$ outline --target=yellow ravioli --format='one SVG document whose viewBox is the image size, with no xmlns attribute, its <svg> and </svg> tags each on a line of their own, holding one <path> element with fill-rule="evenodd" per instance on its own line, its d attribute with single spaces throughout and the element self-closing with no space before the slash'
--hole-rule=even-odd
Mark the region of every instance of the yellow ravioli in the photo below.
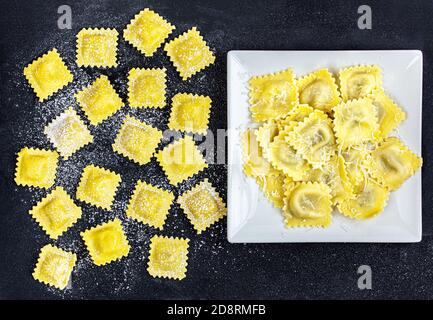
<svg viewBox="0 0 433 320">
<path fill-rule="evenodd" d="M 353 198 L 345 199 L 338 205 L 339 210 L 342 214 L 351 218 L 358 219 L 366 219 L 371 218 L 382 212 L 387 202 L 389 194 L 389 191 L 379 185 L 371 180 L 367 180 L 362 189 L 355 194 Z"/>
<path fill-rule="evenodd" d="M 256 180 L 259 185 L 261 189 L 272 204 L 277 208 L 283 208 L 284 202 L 284 183 L 285 179 L 291 179 L 283 174 L 268 176 L 256 176 Z"/>
<path fill-rule="evenodd" d="M 266 153 L 269 147 L 269 145 L 279 133 L 279 129 L 280 129 L 276 121 L 272 120 L 270 120 L 262 124 L 258 129 L 253 131 L 256 137 L 255 138 L 257 141 L 259 145 L 264 151 Z"/>
<path fill-rule="evenodd" d="M 38 281 L 47 285 L 49 285 L 62 290 L 66 288 L 67 286 L 77 259 L 76 254 L 69 252 L 63 250 L 49 244 L 41 249 L 37 263 L 33 273 L 33 278 Z"/>
<path fill-rule="evenodd" d="M 299 104 L 306 104 L 317 109 L 319 109 L 325 112 L 330 112 L 334 106 L 336 106 L 340 101 L 338 89 L 333 75 L 325 68 L 313 72 L 296 81 L 299 95 Z"/>
<path fill-rule="evenodd" d="M 213 224 L 226 215 L 227 211 L 225 204 L 213 186 L 209 182 L 206 178 L 204 180 L 190 190 L 182 194 L 177 200 L 179 204 L 197 232 L 199 234 L 204 231 Z"/>
<path fill-rule="evenodd" d="M 389 137 L 384 140 L 371 154 L 367 161 L 368 169 L 373 177 L 381 184 L 392 191 L 397 189 L 422 166 L 422 159 L 411 151 L 401 140 L 395 137 Z"/>
<path fill-rule="evenodd" d="M 119 259 L 128 255 L 130 248 L 128 241 L 122 227 L 121 221 L 116 218 L 111 221 L 96 226 L 81 233 L 81 235 L 88 250 L 91 258 L 95 265 L 99 266 L 104 265 Z"/>
<path fill-rule="evenodd" d="M 163 135 L 161 131 L 135 118 L 127 115 L 118 133 L 112 146 L 114 151 L 124 156 L 141 165 L 143 165 L 149 162 Z"/>
<path fill-rule="evenodd" d="M 129 71 L 128 78 L 128 97 L 129 105 L 134 108 L 147 107 L 160 108 L 165 107 L 166 81 L 166 68 L 141 69 L 139 68 L 134 68 Z"/>
<path fill-rule="evenodd" d="M 180 280 L 186 277 L 189 242 L 189 239 L 157 236 L 153 236 L 151 239 L 149 259 L 147 270 L 152 277 L 162 277 Z"/>
<path fill-rule="evenodd" d="M 290 69 L 262 76 L 254 76 L 249 81 L 250 110 L 252 114 L 252 119 L 256 122 L 261 122 L 284 117 L 298 104 L 298 93 L 294 78 L 293 71 Z"/>
<path fill-rule="evenodd" d="M 121 108 L 124 104 L 112 86 L 107 76 L 102 75 L 89 86 L 76 93 L 75 96 L 80 106 L 83 110 L 92 125 L 96 125 L 109 117 Z"/>
<path fill-rule="evenodd" d="M 330 160 L 319 169 L 312 170 L 309 174 L 308 181 L 316 182 L 320 182 L 325 184 L 329 187 L 331 191 L 332 201 L 333 205 L 334 205 L 340 202 L 344 199 L 351 197 L 353 192 L 353 188 L 350 180 L 348 176 L 343 157 L 341 156 L 334 155 Z"/>
<path fill-rule="evenodd" d="M 281 131 L 278 136 L 274 138 L 273 142 L 269 144 L 268 152 L 264 155 L 270 162 L 274 168 L 279 170 L 290 177 L 295 181 L 299 181 L 304 179 L 309 170 L 311 170 L 311 166 L 307 162 L 286 140 L 286 133 L 283 131 Z"/>
<path fill-rule="evenodd" d="M 376 91 L 381 89 L 382 84 L 381 71 L 380 67 L 375 65 L 362 65 L 358 66 L 350 67 L 340 70 L 339 75 L 340 88 L 341 94 L 343 101 L 362 98 Z"/>
<path fill-rule="evenodd" d="M 270 175 L 277 175 L 278 171 L 264 158 L 264 153 L 257 140 L 257 136 L 253 129 L 247 129 L 241 133 L 241 141 L 243 152 L 242 154 L 243 158 L 243 169 L 245 174 L 252 177 Z"/>
<path fill-rule="evenodd" d="M 45 134 L 64 159 L 68 159 L 74 153 L 86 145 L 93 142 L 93 137 L 89 130 L 74 109 L 70 107 L 60 115 L 54 119 L 45 127 L 44 132 Z"/>
<path fill-rule="evenodd" d="M 320 168 L 327 162 L 328 162 L 336 150 L 336 144 L 331 119 L 323 112 L 319 110 L 316 110 L 303 120 L 303 121 L 299 123 L 287 134 L 286 141 L 294 147 L 300 155 L 301 155 L 315 168 Z"/>
<path fill-rule="evenodd" d="M 39 101 L 43 101 L 53 94 L 61 89 L 69 83 L 73 81 L 73 76 L 66 66 L 56 49 L 54 48 L 39 58 L 35 60 L 24 68 L 24 74 L 30 85 L 33 89 L 39 100 Z"/>
<path fill-rule="evenodd" d="M 146 56 L 151 57 L 157 49 L 158 49 L 168 36 L 176 27 L 169 23 L 163 18 L 152 10 L 146 8 L 135 15 L 135 17 L 130 22 L 124 31 L 123 35 L 126 41 L 135 47 Z"/>
<path fill-rule="evenodd" d="M 92 28 L 84 28 L 79 31 L 77 35 L 77 51 L 76 62 L 79 67 L 117 67 L 117 47 L 118 33 L 116 29 Z"/>
<path fill-rule="evenodd" d="M 334 128 L 338 141 L 340 147 L 344 149 L 354 145 L 359 145 L 371 141 L 376 141 L 380 135 L 376 108 L 370 99 L 364 98 L 362 99 L 349 101 L 345 103 L 340 104 L 334 108 Z"/>
<path fill-rule="evenodd" d="M 287 133 L 291 131 L 296 125 L 299 122 L 301 122 L 315 110 L 311 107 L 307 105 L 303 104 L 298 104 L 292 109 L 286 117 L 275 120 L 280 131 L 284 130 Z"/>
<path fill-rule="evenodd" d="M 357 146 L 354 146 L 342 151 L 341 154 L 344 160 L 347 174 L 349 180 L 352 186 L 354 191 L 357 192 L 364 188 L 365 183 L 368 177 L 368 171 L 366 165 L 366 160 L 371 151 L 367 145 L 361 145 Z"/>
<path fill-rule="evenodd" d="M 196 27 L 194 27 L 189 30 L 168 43 L 166 44 L 164 48 L 173 64 L 176 68 L 183 80 L 186 80 L 193 75 L 210 65 L 214 63 L 215 59 L 214 55 L 203 39 Z"/>
<path fill-rule="evenodd" d="M 323 183 L 299 182 L 290 182 L 290 179 L 285 185 L 284 203 L 283 212 L 286 227 L 326 227 L 330 225 L 331 221 L 332 204 L 331 197 L 331 191 L 327 185 Z"/>
<path fill-rule="evenodd" d="M 15 181 L 18 185 L 45 188 L 50 188 L 55 182 L 59 154 L 55 151 L 24 147 L 18 152 L 15 177 Z"/>
<path fill-rule="evenodd" d="M 56 239 L 79 219 L 82 214 L 81 208 L 77 206 L 71 198 L 62 187 L 57 187 L 52 191 L 34 207 L 29 212 L 32 217 L 37 221 L 42 228 L 52 239 Z"/>
<path fill-rule="evenodd" d="M 206 162 L 201 153 L 190 136 L 185 136 L 185 137 L 170 144 L 156 154 L 157 159 L 168 178 L 169 182 L 174 185 L 175 185 L 191 177 L 197 173 L 208 167 Z"/>
<path fill-rule="evenodd" d="M 174 130 L 185 131 L 200 134 L 206 134 L 208 126 L 211 104 L 211 99 L 207 96 L 183 93 L 177 93 L 172 99 L 172 107 L 168 127 Z"/>
<path fill-rule="evenodd" d="M 151 185 L 139 180 L 136 185 L 134 192 L 130 200 L 126 213 L 127 216 L 156 228 L 162 230 L 171 205 L 174 199 L 174 196 L 172 192 Z"/>
<path fill-rule="evenodd" d="M 89 165 L 84 168 L 76 193 L 76 198 L 86 203 L 105 209 L 110 210 L 112 204 L 118 187 L 120 185 L 121 179 L 120 175 L 109 170 L 92 165 Z"/>
<path fill-rule="evenodd" d="M 400 123 L 407 117 L 404 111 L 392 101 L 392 99 L 386 95 L 383 91 L 378 91 L 368 97 L 372 100 L 373 105 L 376 107 L 378 119 L 380 133 L 382 137 L 387 137 L 390 132 L 397 128 Z"/>
</svg>

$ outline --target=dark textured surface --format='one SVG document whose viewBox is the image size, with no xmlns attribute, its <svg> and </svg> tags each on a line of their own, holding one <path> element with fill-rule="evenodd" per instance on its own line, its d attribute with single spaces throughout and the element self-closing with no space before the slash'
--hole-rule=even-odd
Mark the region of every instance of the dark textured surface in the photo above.
<svg viewBox="0 0 433 320">
<path fill-rule="evenodd" d="M 359 31 L 356 24 L 358 1 L 98 1 L 71 1 L 73 16 L 73 30 L 57 30 L 57 7 L 65 1 L 0 1 L 0 136 L 0 298 L 181 298 L 354 298 L 433 298 L 433 261 L 431 173 L 432 114 L 429 110 L 433 97 L 432 77 L 430 60 L 433 54 L 433 20 L 433 3 L 429 1 L 369 1 L 373 11 L 373 31 Z M 67 161 L 62 161 L 58 182 L 73 194 L 82 169 L 89 161 L 120 172 L 123 179 L 112 213 L 83 205 L 83 218 L 56 242 L 59 246 L 77 251 L 80 261 L 73 275 L 72 288 L 62 292 L 48 288 L 33 280 L 31 274 L 39 249 L 50 240 L 26 212 L 45 192 L 16 186 L 13 181 L 16 152 L 23 146 L 50 147 L 42 131 L 44 125 L 68 106 L 77 107 L 72 93 L 102 73 L 109 76 L 124 100 L 126 91 L 126 74 L 129 68 L 139 66 L 166 66 L 170 77 L 168 99 L 177 92 L 188 91 L 210 95 L 213 101 L 210 129 L 226 128 L 226 52 L 232 49 L 419 49 L 424 52 L 423 191 L 423 241 L 418 244 L 276 244 L 234 245 L 227 243 L 225 219 L 200 236 L 194 234 L 188 221 L 177 206 L 172 207 L 163 234 L 191 237 L 187 278 L 181 282 L 151 278 L 146 271 L 149 238 L 156 230 L 127 220 L 125 226 L 132 248 L 130 255 L 120 262 L 101 267 L 93 266 L 79 236 L 80 231 L 116 216 L 124 220 L 124 205 L 131 193 L 134 182 L 139 178 L 170 188 L 156 162 L 140 167 L 111 152 L 110 144 L 125 113 L 129 112 L 165 130 L 170 110 L 142 110 L 133 112 L 127 107 L 105 123 L 92 130 L 97 142 L 83 149 Z M 178 27 L 171 38 L 196 25 L 217 55 L 216 64 L 183 83 L 160 48 L 153 58 L 145 58 L 121 39 L 119 45 L 119 66 L 116 70 L 80 69 L 74 64 L 75 34 L 83 27 L 115 27 L 120 32 L 136 12 L 147 6 L 161 14 Z M 53 47 L 57 48 L 76 77 L 77 81 L 43 103 L 38 103 L 22 74 L 23 66 Z M 226 199 L 226 168 L 221 165 L 213 165 L 197 179 L 207 176 Z M 357 267 L 366 263 L 373 268 L 373 291 L 357 290 Z M 190 183 L 185 183 L 181 189 L 189 188 Z"/>
</svg>

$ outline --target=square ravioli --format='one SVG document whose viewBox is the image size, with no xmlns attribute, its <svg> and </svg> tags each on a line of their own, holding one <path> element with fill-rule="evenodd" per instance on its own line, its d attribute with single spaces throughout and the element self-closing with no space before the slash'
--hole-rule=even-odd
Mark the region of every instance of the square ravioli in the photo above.
<svg viewBox="0 0 433 320">
<path fill-rule="evenodd" d="M 152 10 L 146 8 L 135 15 L 135 17 L 130 22 L 123 33 L 125 40 L 135 47 L 146 56 L 151 57 L 157 49 L 158 49 L 168 36 L 176 27 L 169 23 L 163 18 Z"/>
<path fill-rule="evenodd" d="M 65 190 L 61 187 L 57 187 L 52 191 L 29 211 L 29 213 L 39 224 L 42 228 L 52 239 L 56 239 L 80 218 L 81 218 L 82 212 L 81 208 L 77 206 Z"/>
<path fill-rule="evenodd" d="M 313 72 L 297 80 L 296 83 L 299 94 L 299 103 L 308 105 L 314 108 L 327 112 L 331 112 L 331 109 L 340 102 L 340 95 L 333 75 L 325 68 Z"/>
<path fill-rule="evenodd" d="M 185 136 L 185 137 L 170 144 L 156 154 L 157 159 L 168 178 L 168 179 L 171 184 L 175 185 L 191 177 L 204 169 L 208 166 L 200 151 L 198 149 L 193 140 L 190 136 Z"/>
<path fill-rule="evenodd" d="M 319 110 L 315 110 L 302 121 L 295 126 L 292 131 L 287 134 L 286 141 L 294 147 L 297 151 L 300 154 L 315 168 L 323 167 L 331 158 L 331 157 L 335 152 L 337 147 L 332 126 L 332 121 L 325 113 Z"/>
<path fill-rule="evenodd" d="M 69 252 L 63 250 L 49 244 L 41 249 L 37 263 L 33 273 L 33 278 L 47 285 L 49 285 L 62 290 L 66 288 L 67 286 L 77 259 L 76 254 Z"/>
<path fill-rule="evenodd" d="M 368 170 L 375 179 L 383 186 L 392 191 L 397 189 L 421 167 L 422 163 L 422 159 L 411 151 L 398 137 L 390 137 L 383 140 L 376 149 L 372 151 L 366 161 Z"/>
<path fill-rule="evenodd" d="M 298 93 L 292 69 L 291 68 L 278 72 L 261 76 L 254 76 L 249 81 L 249 96 L 250 110 L 252 115 L 252 119 L 256 122 L 261 122 L 285 117 L 298 103 Z"/>
<path fill-rule="evenodd" d="M 127 115 L 118 133 L 112 146 L 114 151 L 124 156 L 141 165 L 143 165 L 149 162 L 163 135 L 161 131 L 135 118 Z"/>
<path fill-rule="evenodd" d="M 35 60 L 24 68 L 24 74 L 30 85 L 33 89 L 40 102 L 43 101 L 53 94 L 61 89 L 69 83 L 73 81 L 73 76 L 66 66 L 56 49 L 54 48 L 36 60 Z"/>
<path fill-rule="evenodd" d="M 190 190 L 181 195 L 177 200 L 177 201 L 199 235 L 203 231 L 204 231 L 213 224 L 226 215 L 227 211 L 225 204 L 213 186 L 209 182 L 206 178 L 204 180 Z"/>
<path fill-rule="evenodd" d="M 328 227 L 331 223 L 331 214 L 332 210 L 331 191 L 329 187 L 324 183 L 298 182 L 293 182 L 288 178 L 285 183 L 285 187 L 283 213 L 286 227 Z"/>
<path fill-rule="evenodd" d="M 358 145 L 368 142 L 373 142 L 378 140 L 380 136 L 377 108 L 373 104 L 371 99 L 366 98 L 356 100 L 352 100 L 345 103 L 341 103 L 334 108 L 334 130 L 340 147 L 345 149 L 351 146 Z"/>
<path fill-rule="evenodd" d="M 174 199 L 173 193 L 167 190 L 151 185 L 139 180 L 136 185 L 134 191 L 127 208 L 126 215 L 131 218 L 162 230 L 171 205 Z"/>
<path fill-rule="evenodd" d="M 45 134 L 64 159 L 68 159 L 74 153 L 86 145 L 93 142 L 93 137 L 89 130 L 74 109 L 69 108 L 53 120 L 45 127 L 44 132 Z"/>
<path fill-rule="evenodd" d="M 379 66 L 373 65 L 361 65 L 357 66 L 350 67 L 340 70 L 339 75 L 340 90 L 343 101 L 345 101 L 362 98 L 367 96 L 382 88 L 382 81 L 381 70 Z"/>
<path fill-rule="evenodd" d="M 83 110 L 92 125 L 97 125 L 112 115 L 124 105 L 121 99 L 111 84 L 107 76 L 102 75 L 89 86 L 76 93 L 75 96 L 80 106 Z"/>
<path fill-rule="evenodd" d="M 254 129 L 249 128 L 241 133 L 242 154 L 243 162 L 243 170 L 246 176 L 256 177 L 257 176 L 274 175 L 278 175 L 278 170 L 276 170 L 264 156 L 264 151 L 257 140 L 257 135 Z"/>
<path fill-rule="evenodd" d="M 134 68 L 129 71 L 128 78 L 128 97 L 129 105 L 135 108 L 146 107 L 161 108 L 165 106 L 166 82 L 166 68 L 160 68 L 146 69 L 138 68 Z"/>
<path fill-rule="evenodd" d="M 387 137 L 391 131 L 397 128 L 400 123 L 405 120 L 406 116 L 405 112 L 387 95 L 382 91 L 377 91 L 369 96 L 374 106 L 376 107 L 379 125 L 379 130 L 382 137 Z"/>
<path fill-rule="evenodd" d="M 95 265 L 100 266 L 107 264 L 128 255 L 130 248 L 128 241 L 122 227 L 121 221 L 116 218 L 111 221 L 96 226 L 81 233 L 81 235 L 88 250 L 91 258 Z"/>
<path fill-rule="evenodd" d="M 147 269 L 150 275 L 154 277 L 162 277 L 180 280 L 186 277 L 189 242 L 189 239 L 157 236 L 153 236 L 151 239 L 149 259 Z"/>
<path fill-rule="evenodd" d="M 340 212 L 344 215 L 353 219 L 362 220 L 371 218 L 383 211 L 387 203 L 389 195 L 389 191 L 370 179 L 367 179 L 363 185 L 362 189 L 356 192 L 353 197 L 349 197 L 345 198 L 337 205 Z"/>
<path fill-rule="evenodd" d="M 77 35 L 77 51 L 76 62 L 79 67 L 117 67 L 117 45 L 118 33 L 115 29 L 93 28 L 84 28 L 79 31 Z"/>
<path fill-rule="evenodd" d="M 178 71 L 183 80 L 187 80 L 187 79 L 201 70 L 214 63 L 215 57 L 213 53 L 203 39 L 196 27 L 194 27 L 189 30 L 168 43 L 166 44 L 164 49 L 175 67 Z"/>
<path fill-rule="evenodd" d="M 121 181 L 121 176 L 107 169 L 92 165 L 89 165 L 84 168 L 76 193 L 76 198 L 86 203 L 105 209 L 110 210 L 112 204 L 118 187 Z"/>
<path fill-rule="evenodd" d="M 15 181 L 17 185 L 28 186 L 43 188 L 50 188 L 55 182 L 59 154 L 55 151 L 24 147 L 18 152 L 15 176 Z"/>
<path fill-rule="evenodd" d="M 172 99 L 172 107 L 168 127 L 174 130 L 185 131 L 200 134 L 206 134 L 208 127 L 211 104 L 211 99 L 207 96 L 184 93 L 177 93 Z"/>
</svg>

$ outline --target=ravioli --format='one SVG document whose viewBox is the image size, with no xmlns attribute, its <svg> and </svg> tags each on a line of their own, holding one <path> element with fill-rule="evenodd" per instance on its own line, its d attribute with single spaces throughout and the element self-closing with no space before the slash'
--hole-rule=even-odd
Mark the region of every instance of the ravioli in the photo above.
<svg viewBox="0 0 433 320">
<path fill-rule="evenodd" d="M 334 128 L 339 144 L 343 149 L 355 145 L 359 145 L 368 142 L 374 142 L 378 140 L 380 136 L 379 126 L 376 107 L 373 104 L 371 99 L 363 98 L 364 99 L 354 100 L 340 104 L 334 108 Z"/>
<path fill-rule="evenodd" d="M 99 207 L 103 209 L 110 210 L 118 187 L 120 185 L 121 179 L 120 175 L 107 169 L 90 164 L 84 168 L 76 193 L 76 198 L 86 203 Z"/>
<path fill-rule="evenodd" d="M 76 99 L 92 125 L 97 125 L 108 118 L 121 108 L 124 105 L 121 99 L 111 84 L 107 76 L 101 75 L 89 86 L 83 89 L 75 94 Z"/>
<path fill-rule="evenodd" d="M 164 49 L 183 80 L 186 80 L 208 66 L 214 63 L 215 59 L 215 56 L 208 46 L 206 42 L 200 34 L 196 27 L 194 27 L 176 38 L 165 45 Z"/>
<path fill-rule="evenodd" d="M 50 188 L 55 182 L 59 155 L 56 151 L 25 147 L 18 152 L 15 176 L 15 181 L 18 185 L 45 188 Z"/>
<path fill-rule="evenodd" d="M 382 142 L 376 149 L 372 151 L 371 156 L 368 160 L 368 168 L 374 178 L 385 187 L 392 191 L 397 189 L 422 166 L 422 159 L 415 154 L 399 139 L 395 137 L 389 137 Z"/>
<path fill-rule="evenodd" d="M 286 141 L 296 149 L 299 154 L 311 164 L 313 168 L 320 168 L 335 154 L 336 148 L 336 144 L 334 134 L 332 127 L 332 122 L 326 114 L 319 110 L 315 110 L 301 122 L 295 126 L 291 132 L 286 136 Z"/>
<path fill-rule="evenodd" d="M 185 93 L 177 93 L 172 99 L 172 107 L 168 125 L 170 129 L 195 133 L 204 135 L 207 133 L 212 100 L 207 96 Z"/>
<path fill-rule="evenodd" d="M 79 31 L 77 35 L 77 51 L 76 62 L 79 67 L 100 67 L 104 68 L 117 66 L 117 45 L 118 33 L 116 29 L 94 28 L 84 28 Z"/>
<path fill-rule="evenodd" d="M 34 91 L 40 102 L 45 100 L 52 95 L 64 87 L 69 83 L 73 81 L 73 76 L 65 64 L 58 52 L 54 47 L 53 49 L 49 51 L 39 58 L 35 60 L 24 68 L 24 74 L 27 80 Z"/>
<path fill-rule="evenodd" d="M 343 101 L 362 98 L 367 96 L 373 93 L 378 90 L 382 90 L 382 81 L 381 70 L 379 66 L 375 65 L 361 65 L 342 69 L 339 74 L 339 78 L 341 94 Z"/>
<path fill-rule="evenodd" d="M 159 236 L 153 236 L 150 240 L 150 251 L 147 271 L 153 277 L 160 277 L 180 280 L 186 278 L 189 243 L 189 239 L 183 238 Z"/>
<path fill-rule="evenodd" d="M 225 204 L 213 186 L 205 179 L 190 190 L 182 194 L 177 200 L 178 203 L 192 224 L 197 233 L 200 234 L 216 222 L 225 216 L 227 212 Z"/>
<path fill-rule="evenodd" d="M 44 129 L 45 134 L 57 150 L 62 157 L 66 160 L 76 152 L 88 144 L 93 143 L 93 136 L 85 124 L 81 119 L 75 110 L 70 107 L 57 117 L 50 122 Z"/>
<path fill-rule="evenodd" d="M 394 103 L 392 99 L 382 91 L 378 91 L 368 97 L 372 100 L 373 105 L 376 107 L 378 119 L 380 135 L 383 137 L 387 137 L 391 131 L 397 128 L 400 123 L 405 120 L 406 116 L 405 112 L 398 106 Z"/>
<path fill-rule="evenodd" d="M 81 218 L 82 212 L 81 208 L 77 206 L 71 198 L 62 187 L 57 187 L 52 191 L 28 212 L 38 223 L 51 239 L 56 239 L 68 229 L 80 218 Z"/>
<path fill-rule="evenodd" d="M 118 133 L 112 146 L 114 151 L 141 165 L 147 164 L 149 162 L 162 138 L 163 134 L 160 130 L 137 119 L 128 115 L 125 119 Z"/>
<path fill-rule="evenodd" d="M 65 251 L 48 243 L 41 249 L 37 263 L 33 273 L 33 278 L 38 281 L 47 285 L 49 285 L 58 289 L 63 290 L 67 287 L 68 283 L 77 260 L 76 254 L 71 252 Z"/>
<path fill-rule="evenodd" d="M 241 139 L 243 160 L 243 167 L 244 173 L 248 176 L 257 177 L 255 176 L 275 175 L 279 173 L 270 163 L 264 156 L 263 150 L 260 146 L 257 140 L 257 136 L 253 129 L 247 129 L 241 133 Z"/>
<path fill-rule="evenodd" d="M 134 108 L 148 107 L 153 108 L 161 108 L 165 107 L 166 83 L 166 68 L 160 68 L 146 69 L 140 68 L 133 68 L 129 71 L 128 78 L 128 101 L 130 106 Z"/>
<path fill-rule="evenodd" d="M 158 14 L 148 8 L 145 8 L 137 14 L 135 16 L 126 27 L 123 33 L 124 39 L 136 48 L 147 57 L 151 57 L 175 28 L 175 27 Z"/>
<path fill-rule="evenodd" d="M 136 185 L 134 191 L 127 208 L 126 213 L 128 217 L 162 230 L 170 208 L 174 199 L 173 193 L 167 190 L 154 186 L 143 181 L 139 180 Z"/>
<path fill-rule="evenodd" d="M 344 199 L 352 197 L 353 192 L 353 188 L 348 176 L 343 157 L 335 155 L 322 167 L 311 171 L 307 180 L 314 182 L 320 182 L 325 184 L 329 187 L 331 191 L 332 200 L 333 206 L 340 202 Z"/>
<path fill-rule="evenodd" d="M 361 220 L 371 218 L 382 212 L 387 202 L 389 194 L 389 191 L 385 188 L 370 180 L 367 180 L 362 189 L 357 192 L 352 198 L 344 199 L 338 206 L 339 210 L 342 214 L 351 218 L 357 219 Z"/>
<path fill-rule="evenodd" d="M 298 104 L 298 94 L 292 69 L 288 69 L 286 70 L 266 75 L 252 77 L 249 81 L 249 100 L 252 119 L 256 122 L 261 122 L 284 117 Z"/>
<path fill-rule="evenodd" d="M 293 180 L 298 181 L 303 180 L 306 176 L 311 167 L 307 162 L 286 140 L 286 135 L 283 130 L 278 136 L 274 138 L 273 142 L 269 144 L 268 154 L 267 152 L 266 157 L 275 168 L 281 171 L 285 174 L 291 177 Z"/>
<path fill-rule="evenodd" d="M 299 182 L 289 182 L 286 185 L 284 196 L 284 202 L 283 213 L 286 227 L 326 227 L 330 225 L 331 221 L 332 202 L 331 199 L 331 190 L 323 183 Z"/>
<path fill-rule="evenodd" d="M 96 226 L 81 233 L 81 236 L 86 246 L 92 260 L 95 265 L 100 266 L 107 264 L 126 256 L 129 254 L 130 248 L 128 241 L 125 234 L 120 220 L 116 218 L 108 222 Z"/>
<path fill-rule="evenodd" d="M 327 112 L 331 112 L 332 108 L 340 102 L 340 95 L 333 75 L 325 68 L 313 72 L 297 80 L 296 83 L 299 94 L 299 103 L 308 105 L 314 108 Z"/>
<path fill-rule="evenodd" d="M 267 176 L 256 176 L 256 180 L 264 194 L 269 200 L 276 208 L 283 208 L 284 202 L 284 184 L 285 179 L 290 179 L 286 175 L 282 174 Z"/>
<path fill-rule="evenodd" d="M 169 181 L 172 185 L 176 185 L 198 173 L 208 167 L 207 163 L 191 137 L 187 135 L 187 136 L 168 145 L 156 154 L 156 158 L 166 175 Z"/>
</svg>

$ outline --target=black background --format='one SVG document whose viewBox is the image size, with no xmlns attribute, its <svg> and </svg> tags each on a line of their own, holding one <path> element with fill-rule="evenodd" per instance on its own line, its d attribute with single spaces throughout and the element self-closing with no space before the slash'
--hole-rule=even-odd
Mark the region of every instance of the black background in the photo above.
<svg viewBox="0 0 433 320">
<path fill-rule="evenodd" d="M 429 1 L 152 1 L 69 1 L 73 14 L 72 30 L 58 30 L 57 25 L 57 9 L 64 1 L 1 1 L 0 10 L 0 254 L 0 299 L 76 298 L 201 299 L 265 298 L 269 299 L 304 298 L 433 298 L 433 227 L 431 185 L 431 152 L 433 115 L 429 111 L 433 97 L 433 82 L 430 63 L 433 53 L 433 3 Z M 181 281 L 151 278 L 146 271 L 149 238 L 157 231 L 144 225 L 124 219 L 123 206 L 130 196 L 134 183 L 139 178 L 173 190 L 155 162 L 140 167 L 113 153 L 110 146 L 124 115 L 130 113 L 165 130 L 170 109 L 133 111 L 125 107 L 108 121 L 91 129 L 95 137 L 95 142 L 76 153 L 70 160 L 61 162 L 57 183 L 64 186 L 73 196 L 82 168 L 90 162 L 104 166 L 121 173 L 123 181 L 115 200 L 113 211 L 109 212 L 83 205 L 83 218 L 56 241 L 61 248 L 76 250 L 80 260 L 73 274 L 72 288 L 63 292 L 45 287 L 30 276 L 40 248 L 50 240 L 26 212 L 46 193 L 36 189 L 17 187 L 13 181 L 16 153 L 22 146 L 51 147 L 43 134 L 43 126 L 68 106 L 78 109 L 72 94 L 101 74 L 107 74 L 121 96 L 126 102 L 126 74 L 131 67 L 165 66 L 168 71 L 168 100 L 177 92 L 188 91 L 211 96 L 213 105 L 210 121 L 210 129 L 226 128 L 226 52 L 233 49 L 314 50 L 339 49 L 421 49 L 424 54 L 423 118 L 423 239 L 419 244 L 229 244 L 226 239 L 226 220 L 221 221 L 198 237 L 177 205 L 172 207 L 163 234 L 191 237 L 187 278 Z M 119 37 L 119 67 L 115 69 L 79 69 L 75 64 L 75 35 L 83 27 L 114 27 L 120 32 L 133 16 L 145 7 L 150 7 L 177 26 L 170 39 L 196 25 L 216 55 L 216 63 L 188 81 L 182 81 L 161 49 L 151 58 L 146 58 Z M 115 216 L 122 218 L 132 248 L 128 258 L 102 267 L 92 265 L 78 232 Z M 23 66 L 55 46 L 75 76 L 75 82 L 40 104 L 22 76 Z M 212 164 L 207 171 L 181 185 L 180 191 L 187 189 L 195 182 L 207 176 L 226 200 L 226 166 Z M 371 265 L 373 272 L 373 289 L 361 291 L 357 287 L 357 267 L 363 264 Z M 357 29 L 357 7 L 363 4 L 371 5 L 373 13 L 373 30 Z"/>
</svg>

